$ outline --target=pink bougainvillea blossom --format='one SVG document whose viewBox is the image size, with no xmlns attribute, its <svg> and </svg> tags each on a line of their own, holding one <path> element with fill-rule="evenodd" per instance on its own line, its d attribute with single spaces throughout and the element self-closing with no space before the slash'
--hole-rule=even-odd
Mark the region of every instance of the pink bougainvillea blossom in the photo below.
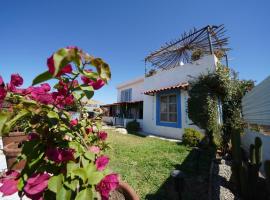
<svg viewBox="0 0 270 200">
<path fill-rule="evenodd" d="M 75 151 L 74 149 L 67 148 L 69 149 L 57 148 L 49 147 L 46 151 L 46 155 L 48 159 L 53 161 L 57 163 L 66 162 L 70 160 L 74 160 L 74 156 L 72 155 L 76 152 Z"/>
<path fill-rule="evenodd" d="M 94 90 L 97 90 L 101 88 L 105 85 L 105 82 L 101 79 L 97 79 L 97 81 L 92 81 L 88 84 L 92 86 L 93 86 Z"/>
<path fill-rule="evenodd" d="M 11 195 L 17 192 L 18 190 L 17 186 L 18 184 L 18 179 L 20 175 L 20 173 L 16 171 L 12 170 L 8 171 L 0 178 L 0 183 L 2 184 L 0 188 L 0 192 L 4 194 L 2 195 L 5 196 Z"/>
<path fill-rule="evenodd" d="M 55 70 L 54 60 L 53 59 L 53 54 L 51 57 L 47 59 L 47 64 L 49 71 L 50 74 L 54 74 Z M 55 76 L 58 77 L 62 75 L 67 73 L 71 73 L 72 71 L 72 66 L 69 64 L 65 66 L 58 72 L 59 73 Z"/>
<path fill-rule="evenodd" d="M 38 140 L 40 138 L 38 134 L 36 133 L 29 133 L 27 137 L 29 141 L 36 140 Z"/>
<path fill-rule="evenodd" d="M 86 133 L 89 134 L 93 132 L 93 128 L 91 127 L 87 127 L 86 129 Z"/>
<path fill-rule="evenodd" d="M 100 131 L 99 133 L 98 131 L 98 135 L 99 139 L 103 140 L 103 141 L 107 139 L 108 134 L 104 131 Z"/>
<path fill-rule="evenodd" d="M 11 78 L 10 84 L 16 87 L 20 87 L 23 83 L 23 78 L 18 74 L 13 74 L 12 73 Z"/>
<path fill-rule="evenodd" d="M 48 83 L 44 83 L 40 85 L 42 86 L 41 87 L 44 91 L 45 92 L 49 92 L 51 89 L 50 85 Z"/>
<path fill-rule="evenodd" d="M 100 152 L 100 148 L 97 146 L 91 146 L 90 148 L 89 146 L 89 151 L 94 153 L 97 154 Z"/>
<path fill-rule="evenodd" d="M 70 122 L 71 126 L 75 126 L 78 125 L 78 119 L 76 118 L 77 119 L 72 119 Z"/>
<path fill-rule="evenodd" d="M 117 174 L 113 173 L 104 177 L 101 181 L 96 187 L 97 191 L 99 191 L 100 194 L 102 198 L 102 200 L 108 200 L 109 198 L 110 192 L 118 188 L 119 184 L 119 178 Z"/>
<path fill-rule="evenodd" d="M 97 170 L 101 171 L 104 170 L 109 162 L 109 158 L 108 157 L 103 155 L 104 156 L 101 156 L 97 158 L 95 163 L 97 168 Z"/>
<path fill-rule="evenodd" d="M 81 76 L 81 79 L 83 83 L 89 85 L 87 84 L 91 83 L 91 79 L 85 76 Z M 85 69 L 87 70 L 83 70 L 89 73 L 93 71 L 90 69 Z"/>
<path fill-rule="evenodd" d="M 0 88 L 1 86 L 4 87 L 4 82 L 2 76 L 0 76 Z"/>
<path fill-rule="evenodd" d="M 38 174 L 33 174 L 27 181 L 25 185 L 24 189 L 26 196 L 32 199 L 33 200 L 39 200 L 43 199 L 43 192 L 47 189 L 49 178 L 50 180 L 50 175 L 46 173 L 36 173 Z"/>
<path fill-rule="evenodd" d="M 6 97 L 7 93 L 7 92 L 4 87 L 1 87 L 0 85 L 0 102 Z"/>
</svg>

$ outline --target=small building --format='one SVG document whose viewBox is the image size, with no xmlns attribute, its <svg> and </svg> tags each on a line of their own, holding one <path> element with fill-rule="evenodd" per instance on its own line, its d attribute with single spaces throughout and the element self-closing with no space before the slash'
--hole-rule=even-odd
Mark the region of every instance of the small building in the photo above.
<svg viewBox="0 0 270 200">
<path fill-rule="evenodd" d="M 103 105 L 102 108 L 106 110 L 103 120 L 108 123 L 121 126 L 126 126 L 127 122 L 131 121 L 135 119 L 139 122 L 143 133 L 150 134 L 171 138 L 181 139 L 184 128 L 191 127 L 196 128 L 189 119 L 187 111 L 188 87 L 188 81 L 201 74 L 211 72 L 216 69 L 217 61 L 216 57 L 213 55 L 208 55 L 203 57 L 195 62 L 191 63 L 182 64 L 169 70 L 161 70 L 157 71 L 151 76 L 140 77 L 123 83 L 117 86 L 117 102 L 112 104 Z"/>
</svg>

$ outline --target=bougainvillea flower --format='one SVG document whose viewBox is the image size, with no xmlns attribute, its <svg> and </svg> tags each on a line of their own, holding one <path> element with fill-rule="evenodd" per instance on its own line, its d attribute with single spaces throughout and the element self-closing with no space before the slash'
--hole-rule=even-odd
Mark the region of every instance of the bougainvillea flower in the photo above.
<svg viewBox="0 0 270 200">
<path fill-rule="evenodd" d="M 97 81 L 92 81 L 92 79 L 88 85 L 93 86 L 94 90 L 98 90 L 99 89 L 105 85 L 105 82 L 101 79 L 97 79 Z"/>
<path fill-rule="evenodd" d="M 2 86 L 4 86 L 4 82 L 2 78 L 2 76 L 0 76 L 0 86 L 4 87 Z"/>
<path fill-rule="evenodd" d="M 0 87 L 0 101 L 2 101 L 6 96 L 7 92 L 4 87 Z"/>
<path fill-rule="evenodd" d="M 16 87 L 20 87 L 23 83 L 23 78 L 18 74 L 13 74 L 12 73 L 11 78 L 10 84 Z"/>
<path fill-rule="evenodd" d="M 85 76 L 81 76 L 81 79 L 83 83 L 88 85 L 91 81 L 91 79 Z M 89 73 L 93 71 L 90 69 L 85 69 L 87 70 L 83 70 Z"/>
<path fill-rule="evenodd" d="M 86 133 L 89 134 L 93 132 L 93 128 L 91 127 L 87 127 L 86 129 Z"/>
<path fill-rule="evenodd" d="M 113 173 L 104 177 L 101 181 L 96 187 L 97 191 L 99 191 L 100 194 L 102 198 L 102 200 L 108 200 L 110 192 L 118 188 L 119 184 L 119 178 L 117 174 Z"/>
<path fill-rule="evenodd" d="M 100 131 L 99 133 L 98 131 L 98 135 L 99 139 L 103 140 L 103 141 L 107 139 L 108 134 L 104 131 Z"/>
<path fill-rule="evenodd" d="M 38 134 L 36 133 L 29 133 L 27 137 L 29 141 L 36 140 L 38 140 L 40 138 Z"/>
<path fill-rule="evenodd" d="M 51 89 L 50 85 L 48 83 L 44 83 L 40 85 L 42 86 L 41 87 L 44 91 L 45 92 L 49 92 Z"/>
<path fill-rule="evenodd" d="M 70 123 L 72 126 L 76 126 L 78 123 L 78 119 L 76 118 L 77 119 L 72 119 L 70 122 Z"/>
<path fill-rule="evenodd" d="M 109 158 L 108 157 L 103 155 L 104 156 L 101 156 L 97 158 L 95 163 L 97 168 L 97 170 L 101 171 L 104 170 L 109 162 Z"/>
<path fill-rule="evenodd" d="M 27 181 L 25 185 L 24 189 L 26 196 L 32 199 L 33 200 L 38 200 L 42 199 L 43 193 L 47 188 L 49 179 L 50 179 L 50 175 L 46 173 L 40 173 L 36 174 L 33 174 Z"/>
<path fill-rule="evenodd" d="M 51 57 L 47 59 L 47 65 L 49 70 L 49 74 L 50 73 L 53 75 L 55 71 L 55 67 L 53 58 L 53 54 Z M 58 77 L 62 75 L 67 73 L 71 73 L 72 71 L 72 66 L 69 64 L 65 66 L 58 72 L 59 73 L 55 76 Z"/>
<path fill-rule="evenodd" d="M 68 95 L 65 99 L 65 105 L 69 106 L 67 105 L 73 105 L 74 103 L 74 99 L 73 95 Z"/>
<path fill-rule="evenodd" d="M 91 146 L 90 148 L 89 146 L 89 151 L 94 153 L 97 154 L 100 152 L 100 148 L 97 146 Z"/>
<path fill-rule="evenodd" d="M 5 196 L 11 195 L 17 192 L 18 190 L 17 186 L 18 184 L 18 179 L 20 175 L 20 173 L 16 171 L 12 170 L 8 171 L 0 178 L 0 183 L 2 183 L 1 187 L 0 188 L 0 192 L 4 194 L 2 195 Z"/>
<path fill-rule="evenodd" d="M 74 160 L 74 156 L 72 155 L 76 152 L 75 151 L 74 149 L 69 149 L 71 148 L 65 149 L 49 147 L 46 151 L 46 155 L 48 159 L 53 161 L 57 163 L 59 163 L 66 162 L 70 160 Z"/>
</svg>

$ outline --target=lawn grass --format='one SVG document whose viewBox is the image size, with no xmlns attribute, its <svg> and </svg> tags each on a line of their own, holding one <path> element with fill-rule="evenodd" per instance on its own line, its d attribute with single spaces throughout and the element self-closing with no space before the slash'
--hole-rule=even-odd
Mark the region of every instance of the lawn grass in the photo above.
<svg viewBox="0 0 270 200">
<path fill-rule="evenodd" d="M 109 167 L 114 171 L 120 174 L 122 179 L 128 182 L 134 189 L 140 197 L 142 199 L 151 199 L 147 196 L 157 193 L 159 190 L 159 199 L 165 199 L 166 197 L 165 191 L 160 193 L 160 188 L 166 181 L 170 175 L 170 172 L 182 163 L 186 158 L 191 150 L 191 149 L 181 144 L 174 142 L 166 141 L 154 138 L 144 137 L 129 134 L 125 135 L 117 133 L 113 131 L 108 131 L 109 134 L 108 141 L 110 143 L 111 149 L 106 152 L 110 157 L 110 162 Z"/>
</svg>

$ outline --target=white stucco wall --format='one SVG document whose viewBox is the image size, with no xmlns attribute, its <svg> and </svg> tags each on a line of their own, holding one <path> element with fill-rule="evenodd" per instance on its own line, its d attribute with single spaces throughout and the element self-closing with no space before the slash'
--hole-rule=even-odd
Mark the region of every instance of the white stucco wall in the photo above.
<svg viewBox="0 0 270 200">
<path fill-rule="evenodd" d="M 182 66 L 180 66 L 173 68 L 169 70 L 158 71 L 155 75 L 145 78 L 144 84 L 144 88 L 147 92 L 147 90 L 158 89 L 164 87 L 172 86 L 181 83 L 187 82 L 193 78 L 189 76 L 196 77 L 203 73 L 207 73 L 208 71 L 212 71 L 216 69 L 216 60 L 215 56 L 211 55 L 208 55 L 193 63 L 188 63 Z"/>
<path fill-rule="evenodd" d="M 145 78 L 144 85 L 144 91 L 155 89 L 159 89 L 163 87 L 167 87 L 175 85 L 179 83 L 188 82 L 192 77 L 196 77 L 203 73 L 207 73 L 216 69 L 216 57 L 209 55 L 211 56 L 206 56 L 192 64 L 187 64 L 165 71 L 161 71 L 151 77 Z M 161 136 L 170 138 L 181 139 L 183 134 L 184 128 L 190 127 L 199 129 L 195 126 L 190 124 L 191 122 L 188 118 L 186 110 L 186 103 L 188 96 L 187 91 L 178 89 L 181 94 L 181 115 L 182 127 L 178 128 L 163 126 L 156 125 L 156 96 L 144 95 L 144 100 L 143 127 L 143 131 L 147 134 L 153 134 Z"/>
<path fill-rule="evenodd" d="M 144 82 L 144 77 L 140 77 L 138 78 L 137 78 L 127 82 L 125 82 L 117 86 L 117 102 L 120 102 L 121 100 L 121 91 L 127 89 L 132 88 L 132 100 L 130 101 L 141 101 L 143 100 Z"/>
</svg>

